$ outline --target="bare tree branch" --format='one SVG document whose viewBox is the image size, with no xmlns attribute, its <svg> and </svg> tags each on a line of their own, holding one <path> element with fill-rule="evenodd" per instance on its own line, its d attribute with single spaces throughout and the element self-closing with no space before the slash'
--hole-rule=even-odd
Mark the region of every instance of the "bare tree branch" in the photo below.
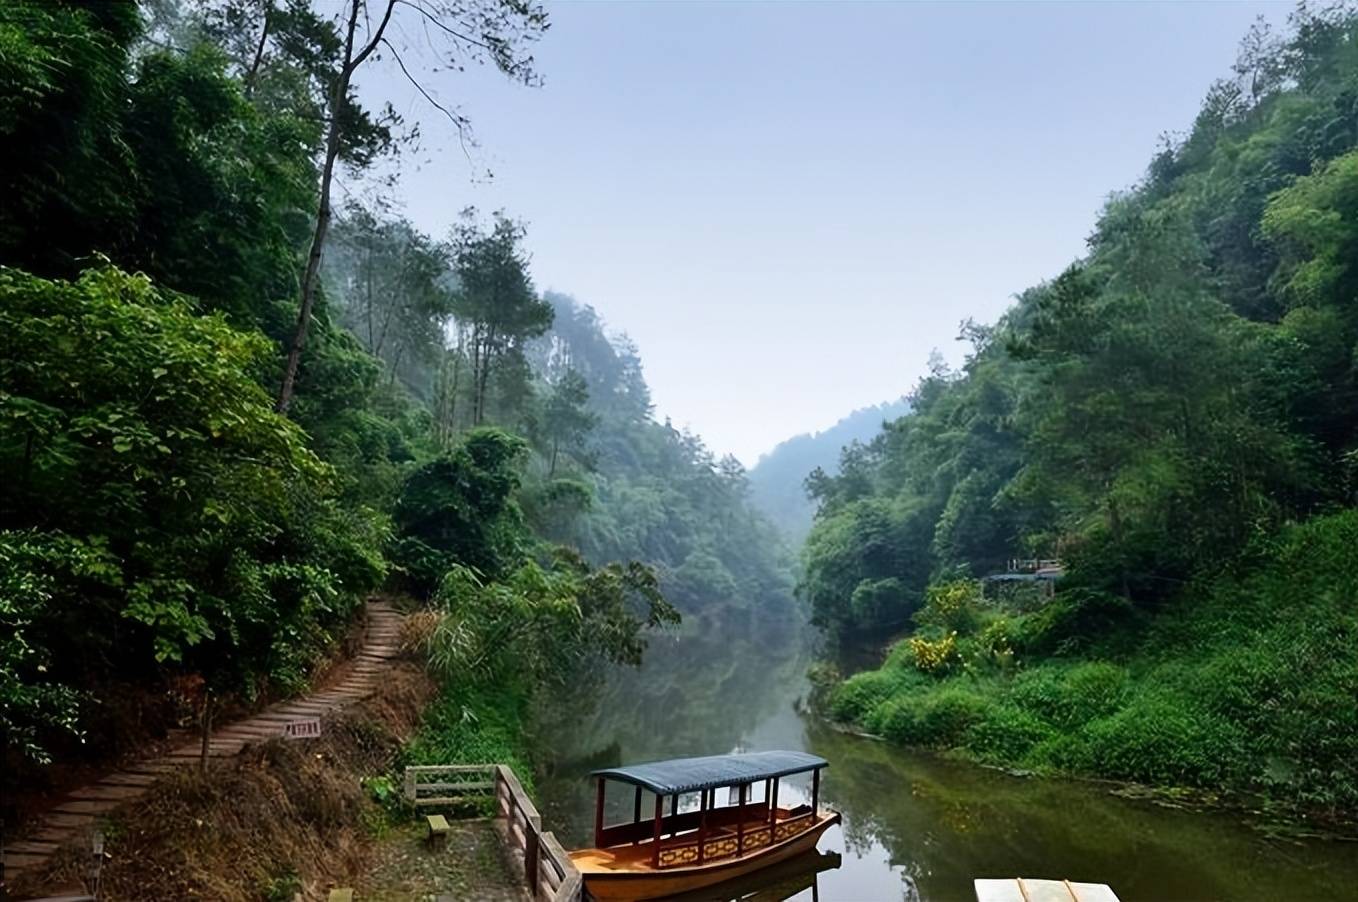
<svg viewBox="0 0 1358 902">
<path fill-rule="evenodd" d="M 502 49 L 485 42 L 464 34 L 445 24 L 441 19 L 418 3 L 411 0 L 393 0 L 416 10 L 430 22 L 443 31 L 456 39 L 494 54 Z M 510 69 L 517 69 L 517 65 Z"/>
<path fill-rule="evenodd" d="M 384 15 L 376 30 L 367 44 L 348 64 L 348 69 L 352 71 L 360 66 L 373 51 L 379 43 L 384 41 L 383 35 L 387 26 L 391 19 L 397 0 L 388 0 Z M 367 7 L 365 3 L 364 9 L 366 14 Z"/>
<path fill-rule="evenodd" d="M 455 126 L 457 130 L 460 144 L 468 163 L 474 165 L 468 148 L 468 141 L 471 137 L 470 132 L 470 122 L 464 117 L 451 111 L 436 100 L 420 83 L 407 68 L 398 51 L 390 42 L 383 39 L 383 43 L 388 47 L 402 72 L 406 78 L 433 107 L 444 114 Z"/>
</svg>

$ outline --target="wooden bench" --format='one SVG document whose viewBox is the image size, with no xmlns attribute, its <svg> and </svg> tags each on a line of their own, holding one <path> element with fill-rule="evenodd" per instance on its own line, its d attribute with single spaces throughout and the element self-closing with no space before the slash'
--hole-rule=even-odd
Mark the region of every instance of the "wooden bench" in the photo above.
<svg viewBox="0 0 1358 902">
<path fill-rule="evenodd" d="M 440 814 L 434 815 L 427 815 L 426 818 L 428 829 L 428 839 L 431 843 L 444 840 L 449 832 L 450 826 L 446 818 Z"/>
</svg>

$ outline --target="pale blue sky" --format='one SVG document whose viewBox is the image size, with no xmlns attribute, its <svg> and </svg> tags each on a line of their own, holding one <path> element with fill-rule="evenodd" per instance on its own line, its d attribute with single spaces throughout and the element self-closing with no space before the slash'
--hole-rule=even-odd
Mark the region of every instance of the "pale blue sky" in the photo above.
<svg viewBox="0 0 1358 902">
<path fill-rule="evenodd" d="M 462 207 L 501 208 L 526 221 L 538 287 L 573 294 L 639 343 L 659 413 L 696 430 L 718 453 L 733 452 L 748 464 L 787 435 L 826 427 L 852 409 L 897 397 L 922 375 L 932 347 L 957 361 L 956 325 L 967 316 L 991 322 L 1020 290 L 1055 274 L 1080 253 L 1104 197 L 1140 178 L 1162 132 L 1187 129 L 1211 80 L 1228 74 L 1239 39 L 1260 12 L 1281 27 L 1290 5 L 1260 3 L 571 3 L 549 3 L 553 25 L 535 53 L 547 84 L 538 90 L 515 87 L 489 72 L 431 75 L 436 96 L 472 117 L 480 144 L 470 165 L 447 126 L 390 69 L 367 72 L 365 90 L 399 98 L 398 107 L 423 122 L 425 152 L 402 175 L 406 213 L 423 229 L 442 235 Z"/>
</svg>

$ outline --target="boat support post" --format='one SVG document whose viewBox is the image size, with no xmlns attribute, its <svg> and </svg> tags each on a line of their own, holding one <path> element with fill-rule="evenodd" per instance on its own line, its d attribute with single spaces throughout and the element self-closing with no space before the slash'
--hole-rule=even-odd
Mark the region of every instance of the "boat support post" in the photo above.
<svg viewBox="0 0 1358 902">
<path fill-rule="evenodd" d="M 603 828 L 605 793 L 605 779 L 599 776 L 597 783 L 595 822 L 595 838 L 594 843 L 597 848 L 603 848 Z"/>
<path fill-rule="evenodd" d="M 707 830 L 708 790 L 702 790 L 701 794 L 700 813 L 698 836 L 697 862 L 700 864 L 704 861 Z"/>
<path fill-rule="evenodd" d="M 664 799 L 663 794 L 657 793 L 655 797 L 654 830 L 652 857 L 652 867 L 658 870 L 660 865 L 663 806 Z"/>
<path fill-rule="evenodd" d="M 741 784 L 739 788 L 739 798 L 737 832 L 737 856 L 743 855 L 744 851 L 743 844 L 744 836 L 745 820 L 744 816 L 745 812 L 746 797 L 748 784 Z"/>
</svg>

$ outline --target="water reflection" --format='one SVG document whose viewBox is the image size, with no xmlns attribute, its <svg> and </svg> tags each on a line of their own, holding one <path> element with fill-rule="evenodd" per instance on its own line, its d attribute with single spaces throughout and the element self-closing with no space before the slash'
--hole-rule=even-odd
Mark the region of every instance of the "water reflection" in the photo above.
<svg viewBox="0 0 1358 902">
<path fill-rule="evenodd" d="M 819 880 L 821 872 L 840 868 L 842 856 L 834 852 L 812 852 L 763 870 L 696 893 L 689 893 L 667 897 L 661 902 L 783 902 L 796 898 L 806 898 L 819 902 Z"/>
<path fill-rule="evenodd" d="M 750 884 L 722 886 L 720 899 L 794 899 L 800 902 L 858 902 L 862 900 L 972 902 L 975 877 L 1051 877 L 1109 883 L 1124 902 L 1206 902 L 1210 900 L 1329 900 L 1353 897 L 1358 881 L 1358 849 L 1353 844 L 1271 841 L 1230 816 L 1174 810 L 1110 795 L 1106 788 L 1091 784 L 1021 778 L 837 733 L 800 716 L 795 704 L 804 691 L 805 658 L 792 647 L 745 642 L 719 629 L 654 646 L 644 671 L 627 673 L 603 689 L 598 708 L 572 720 L 564 713 L 548 745 L 561 750 L 553 773 L 539 783 L 544 819 L 568 847 L 586 844 L 592 831 L 593 793 L 586 776 L 592 768 L 669 757 L 779 748 L 808 750 L 831 761 L 821 786 L 823 802 L 842 811 L 844 825 L 827 830 L 819 848 L 837 861 L 785 881 L 771 870 L 752 875 Z M 794 781 L 784 782 L 785 802 L 810 793 Z"/>
<path fill-rule="evenodd" d="M 1088 784 L 1016 778 L 995 771 L 895 750 L 886 745 L 812 728 L 807 735 L 809 748 L 833 762 L 821 791 L 844 816 L 843 840 L 847 855 L 861 856 L 863 867 L 848 861 L 845 872 L 861 873 L 887 849 L 887 865 L 914 880 L 924 900 L 973 900 L 971 881 L 977 877 L 1040 876 L 1109 883 L 1123 900 L 1312 900 L 1350 898 L 1358 876 L 1358 859 L 1353 846 L 1333 843 L 1274 843 L 1225 815 L 1184 812 L 1119 798 Z M 876 898 L 851 880 L 833 887 L 841 899 Z"/>
</svg>

